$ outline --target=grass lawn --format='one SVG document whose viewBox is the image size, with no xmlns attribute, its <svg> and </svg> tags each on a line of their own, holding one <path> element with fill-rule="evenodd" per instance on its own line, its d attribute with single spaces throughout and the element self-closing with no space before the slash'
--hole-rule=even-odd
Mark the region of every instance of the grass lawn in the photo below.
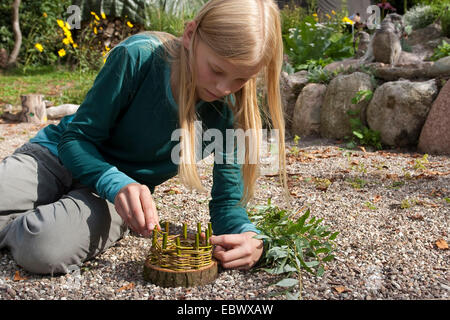
<svg viewBox="0 0 450 320">
<path fill-rule="evenodd" d="M 44 66 L 29 69 L 25 72 L 21 70 L 17 69 L 5 72 L 0 72 L 0 108 L 6 104 L 10 104 L 17 108 L 21 104 L 19 95 L 36 93 L 44 95 L 46 100 L 53 101 L 55 106 L 65 103 L 81 104 L 87 92 L 93 84 L 98 71 L 82 72 L 72 71 L 64 67 Z"/>
</svg>

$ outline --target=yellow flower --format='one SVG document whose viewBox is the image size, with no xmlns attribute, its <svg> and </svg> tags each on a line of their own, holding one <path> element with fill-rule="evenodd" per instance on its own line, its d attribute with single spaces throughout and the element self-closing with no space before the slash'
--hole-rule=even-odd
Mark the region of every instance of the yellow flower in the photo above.
<svg viewBox="0 0 450 320">
<path fill-rule="evenodd" d="M 317 17 L 318 16 L 317 13 L 313 13 L 312 16 Z"/>
<path fill-rule="evenodd" d="M 100 19 L 96 13 L 91 11 L 91 15 L 93 15 L 94 16 L 96 20 L 100 21 Z"/>
<path fill-rule="evenodd" d="M 326 15 L 328 19 L 331 19 L 331 16 L 327 13 Z"/>
<path fill-rule="evenodd" d="M 105 44 L 105 48 L 107 52 L 110 51 L 110 48 L 106 45 Z"/>
<path fill-rule="evenodd" d="M 129 21 L 127 21 L 127 25 L 131 28 L 133 28 L 134 25 Z"/>
<path fill-rule="evenodd" d="M 62 28 L 63 30 L 65 26 L 63 21 L 59 19 L 57 19 L 57 22 L 58 26 Z"/>
<path fill-rule="evenodd" d="M 69 30 L 72 28 L 70 26 L 67 21 L 65 24 L 66 29 Z"/>
<path fill-rule="evenodd" d="M 103 63 L 106 63 L 106 58 L 104 58 L 103 61 Z"/>
<path fill-rule="evenodd" d="M 349 24 L 352 24 L 353 26 L 354 22 L 355 21 L 353 21 L 347 17 L 344 17 L 342 20 L 342 22 Z"/>
<path fill-rule="evenodd" d="M 48 18 L 46 17 L 48 16 L 46 12 L 44 12 L 43 15 L 44 18 Z"/>
<path fill-rule="evenodd" d="M 58 54 L 60 57 L 64 57 L 66 55 L 66 51 L 64 49 L 60 49 L 58 52 Z"/>
<path fill-rule="evenodd" d="M 73 48 L 75 48 L 75 49 L 79 46 L 75 43 L 72 44 Z"/>
<path fill-rule="evenodd" d="M 43 46 L 39 43 L 36 43 L 35 46 L 38 51 L 42 52 L 44 50 Z"/>
<path fill-rule="evenodd" d="M 94 34 L 97 34 L 98 33 L 97 28 L 98 27 L 94 27 L 93 32 L 94 30 Z"/>
<path fill-rule="evenodd" d="M 336 12 L 333 10 L 331 11 L 333 15 L 336 15 Z"/>
<path fill-rule="evenodd" d="M 106 16 L 104 12 L 101 12 L 101 15 L 102 19 L 106 19 Z"/>
<path fill-rule="evenodd" d="M 66 45 L 69 45 L 70 43 L 70 39 L 69 38 L 65 38 L 61 41 Z"/>
</svg>

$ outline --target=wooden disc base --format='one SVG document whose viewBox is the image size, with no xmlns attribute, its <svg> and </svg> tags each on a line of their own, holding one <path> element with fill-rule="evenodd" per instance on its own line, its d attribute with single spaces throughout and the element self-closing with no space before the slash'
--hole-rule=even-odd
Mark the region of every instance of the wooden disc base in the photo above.
<svg viewBox="0 0 450 320">
<path fill-rule="evenodd" d="M 144 279 L 152 283 L 161 287 L 191 287 L 205 285 L 215 280 L 218 276 L 218 269 L 217 262 L 213 259 L 211 264 L 207 266 L 195 270 L 179 271 L 175 271 L 159 267 L 151 264 L 148 257 L 144 265 Z"/>
</svg>

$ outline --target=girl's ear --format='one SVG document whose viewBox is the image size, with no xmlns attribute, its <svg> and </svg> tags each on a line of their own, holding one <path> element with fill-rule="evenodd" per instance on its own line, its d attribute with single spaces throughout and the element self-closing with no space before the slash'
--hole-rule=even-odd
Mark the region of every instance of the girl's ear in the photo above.
<svg viewBox="0 0 450 320">
<path fill-rule="evenodd" d="M 186 26 L 183 35 L 182 39 L 183 45 L 187 50 L 189 50 L 191 41 L 196 28 L 196 22 L 194 21 L 190 21 Z"/>
</svg>

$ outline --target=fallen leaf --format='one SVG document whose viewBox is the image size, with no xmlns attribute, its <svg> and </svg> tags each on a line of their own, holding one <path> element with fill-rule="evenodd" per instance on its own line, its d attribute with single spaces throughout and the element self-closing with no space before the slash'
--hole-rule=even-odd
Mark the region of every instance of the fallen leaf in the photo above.
<svg viewBox="0 0 450 320">
<path fill-rule="evenodd" d="M 18 271 L 16 271 L 13 279 L 15 281 L 27 280 L 27 278 L 25 277 L 20 276 L 20 272 Z"/>
<path fill-rule="evenodd" d="M 375 203 L 381 200 L 382 197 L 380 195 L 376 195 L 373 200 L 373 203 Z"/>
<path fill-rule="evenodd" d="M 449 175 L 450 173 L 450 171 L 444 172 L 436 171 L 426 170 L 425 172 L 426 174 L 435 175 Z"/>
<path fill-rule="evenodd" d="M 387 179 L 398 180 L 399 178 L 398 174 L 386 174 L 386 177 Z"/>
<path fill-rule="evenodd" d="M 117 289 L 116 292 L 119 292 L 125 290 L 129 290 L 133 289 L 135 285 L 133 284 L 135 283 L 131 282 L 130 283 L 126 285 L 121 287 L 122 288 Z"/>
<path fill-rule="evenodd" d="M 345 287 L 346 286 L 338 285 L 340 286 L 336 286 L 332 288 L 338 293 L 350 292 L 351 290 Z"/>
<path fill-rule="evenodd" d="M 422 220 L 424 219 L 423 215 L 416 213 L 415 215 L 411 215 L 408 217 L 414 220 Z"/>
<path fill-rule="evenodd" d="M 163 191 L 165 193 L 176 194 L 180 194 L 182 193 L 180 189 L 176 187 L 172 187 Z"/>
<path fill-rule="evenodd" d="M 448 250 L 449 248 L 447 242 L 443 239 L 438 239 L 435 243 L 438 248 L 442 250 Z"/>
<path fill-rule="evenodd" d="M 366 153 L 366 150 L 364 146 L 359 146 L 360 149 L 365 153 Z"/>
</svg>

